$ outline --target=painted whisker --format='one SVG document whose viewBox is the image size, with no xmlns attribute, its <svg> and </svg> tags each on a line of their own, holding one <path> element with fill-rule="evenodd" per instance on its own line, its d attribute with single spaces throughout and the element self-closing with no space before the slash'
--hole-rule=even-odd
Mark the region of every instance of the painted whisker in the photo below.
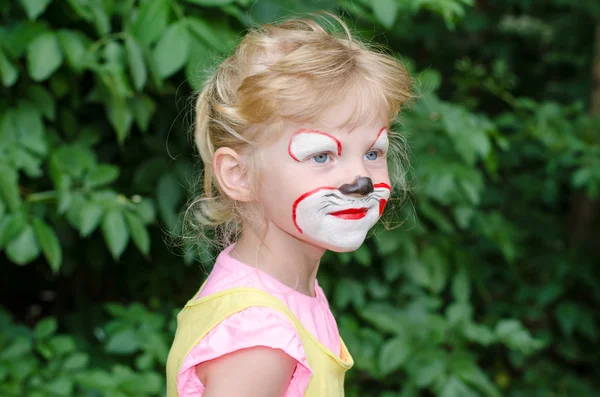
<svg viewBox="0 0 600 397">
<path fill-rule="evenodd" d="M 322 211 L 322 210 L 327 208 L 333 205 L 338 205 L 334 203 L 330 203 L 332 204 L 328 204 L 320 208 L 318 211 Z"/>
<path fill-rule="evenodd" d="M 340 200 L 343 200 L 343 198 L 338 195 L 334 193 L 330 193 L 323 196 L 326 197 L 332 197 L 336 198 Z"/>
</svg>

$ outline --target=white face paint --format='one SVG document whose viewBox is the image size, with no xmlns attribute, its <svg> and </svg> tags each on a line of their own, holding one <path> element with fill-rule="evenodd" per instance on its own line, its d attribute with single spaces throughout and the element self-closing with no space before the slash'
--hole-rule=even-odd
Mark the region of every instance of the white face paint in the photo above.
<svg viewBox="0 0 600 397">
<path fill-rule="evenodd" d="M 386 154 L 388 150 L 389 146 L 389 140 L 387 131 L 386 127 L 383 127 L 379 132 L 375 141 L 371 146 L 370 150 L 379 150 L 384 154 Z"/>
<path fill-rule="evenodd" d="M 298 230 L 309 238 L 324 245 L 334 247 L 340 251 L 352 251 L 358 249 L 364 241 L 369 230 L 376 224 L 382 213 L 390 194 L 390 186 L 385 183 L 376 183 L 373 192 L 363 197 L 355 197 L 342 194 L 336 187 L 322 187 L 306 193 L 301 196 L 293 203 L 293 218 L 294 224 Z"/>
<path fill-rule="evenodd" d="M 288 148 L 289 155 L 296 161 L 301 162 L 315 154 L 328 152 L 335 153 L 339 156 L 342 154 L 342 145 L 336 138 L 324 132 L 313 130 L 302 129 L 295 133 L 291 139 Z"/>
</svg>

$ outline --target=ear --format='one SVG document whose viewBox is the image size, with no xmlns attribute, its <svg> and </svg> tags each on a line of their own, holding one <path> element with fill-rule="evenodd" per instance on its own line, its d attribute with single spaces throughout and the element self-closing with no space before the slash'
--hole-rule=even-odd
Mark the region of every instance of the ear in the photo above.
<svg viewBox="0 0 600 397">
<path fill-rule="evenodd" d="M 232 149 L 227 147 L 221 147 L 214 152 L 213 159 L 213 170 L 221 188 L 229 197 L 237 201 L 241 201 L 246 202 L 251 200 L 251 191 L 249 178 L 244 165 L 244 156 Z"/>
</svg>

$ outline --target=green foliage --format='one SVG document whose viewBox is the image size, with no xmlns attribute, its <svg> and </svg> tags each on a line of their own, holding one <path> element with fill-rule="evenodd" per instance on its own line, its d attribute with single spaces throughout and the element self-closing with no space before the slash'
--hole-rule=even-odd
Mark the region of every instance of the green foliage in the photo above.
<svg viewBox="0 0 600 397">
<path fill-rule="evenodd" d="M 410 144 L 412 196 L 405 204 L 387 211 L 394 230 L 380 230 L 357 252 L 325 255 L 319 276 L 356 364 L 347 379 L 347 395 L 395 397 L 600 396 L 600 386 L 595 372 L 599 365 L 600 301 L 599 255 L 593 241 L 600 231 L 598 215 L 600 184 L 600 119 L 590 109 L 593 30 L 600 17 L 597 2 L 541 1 L 474 2 L 470 0 L 329 0 L 316 2 L 291 0 L 142 0 L 138 1 L 22 0 L 15 2 L 1 1 L 0 64 L 0 250 L 4 256 L 2 294 L 13 317 L 0 309 L 0 394 L 8 396 L 158 396 L 164 394 L 164 365 L 174 330 L 175 311 L 196 291 L 205 274 L 193 262 L 210 266 L 212 252 L 204 248 L 181 255 L 165 242 L 165 232 L 181 228 L 183 203 L 198 180 L 187 133 L 192 119 L 189 101 L 208 69 L 231 50 L 248 24 L 321 9 L 340 13 L 368 39 L 380 41 L 400 53 L 415 76 L 419 96 L 397 123 Z M 13 296 L 26 297 L 21 304 Z"/>
<path fill-rule="evenodd" d="M 98 340 L 90 341 L 57 332 L 57 320 L 52 317 L 42 319 L 32 330 L 14 323 L 6 312 L 0 310 L 0 381 L 0 392 L 4 396 L 25 395 L 35 397 L 80 397 L 92 395 L 99 396 L 155 396 L 164 394 L 165 387 L 163 374 L 169 343 L 174 334 L 167 329 L 167 318 L 165 314 L 151 313 L 139 305 L 134 304 L 128 307 L 113 304 L 105 307 L 115 318 L 100 327 Z M 131 366 L 118 363 L 115 357 L 125 357 L 135 364 Z M 109 362 L 108 368 L 100 368 L 98 362 Z M 96 346 L 103 346 L 99 352 Z"/>
</svg>

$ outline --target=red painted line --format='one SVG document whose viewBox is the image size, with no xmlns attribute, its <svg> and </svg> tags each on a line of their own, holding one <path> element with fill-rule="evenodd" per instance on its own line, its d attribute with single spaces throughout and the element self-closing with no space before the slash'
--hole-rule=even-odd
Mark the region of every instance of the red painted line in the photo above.
<svg viewBox="0 0 600 397">
<path fill-rule="evenodd" d="M 381 217 L 384 211 L 387 202 L 388 201 L 384 199 L 380 199 L 379 204 L 379 216 Z"/>
<path fill-rule="evenodd" d="M 390 190 L 391 190 L 391 186 L 389 184 L 382 182 L 383 183 L 378 183 L 374 185 L 374 188 L 384 188 Z"/>
<path fill-rule="evenodd" d="M 335 190 L 338 188 L 332 187 L 320 187 L 303 194 L 293 203 L 292 214 L 293 219 L 293 223 L 300 233 L 303 233 L 302 229 L 298 226 L 296 218 L 297 207 L 301 201 L 308 197 L 309 196 L 322 190 Z"/>
<path fill-rule="evenodd" d="M 337 148 L 337 155 L 340 156 L 342 152 L 342 145 L 340 141 L 336 138 L 328 133 L 316 130 L 301 129 L 296 132 L 292 136 L 288 145 L 288 153 L 295 161 L 300 162 L 300 160 L 296 158 L 291 151 L 291 146 L 294 139 L 297 135 L 304 133 L 311 133 L 323 135 L 328 137 L 335 141 Z"/>
<path fill-rule="evenodd" d="M 365 217 L 368 211 L 368 208 L 352 208 L 344 210 L 343 210 L 327 214 L 329 215 L 338 217 L 347 220 L 356 220 L 361 219 Z"/>
<path fill-rule="evenodd" d="M 380 137 L 384 130 L 385 131 L 387 128 L 387 126 L 383 126 L 378 133 L 376 138 L 375 140 L 369 148 L 369 150 L 375 145 L 377 141 Z"/>
</svg>

